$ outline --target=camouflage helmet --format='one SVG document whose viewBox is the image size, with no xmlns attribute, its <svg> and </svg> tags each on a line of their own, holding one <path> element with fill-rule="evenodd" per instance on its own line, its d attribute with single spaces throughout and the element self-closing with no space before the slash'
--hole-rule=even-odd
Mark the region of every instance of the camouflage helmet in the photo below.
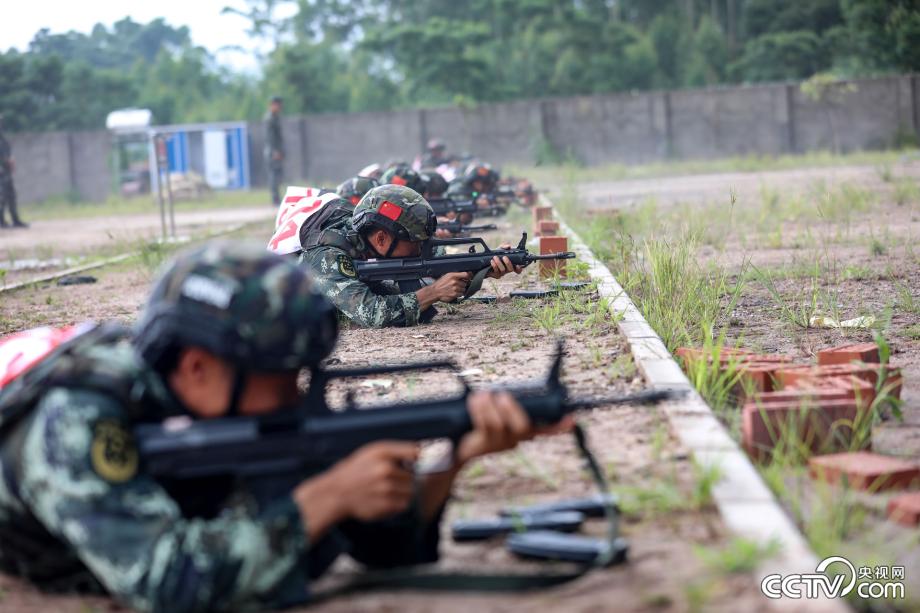
<svg viewBox="0 0 920 613">
<path fill-rule="evenodd" d="M 498 173 L 487 163 L 470 163 L 464 171 L 463 180 L 466 185 L 471 186 L 476 181 L 482 181 L 488 188 L 497 184 L 499 177 Z"/>
<path fill-rule="evenodd" d="M 306 272 L 285 258 L 265 251 L 263 247 L 225 242 L 212 242 L 181 254 L 163 271 L 153 289 L 135 331 L 134 344 L 146 363 L 156 367 L 181 347 L 200 347 L 236 366 L 240 371 L 263 372 L 280 372 L 315 366 L 332 351 L 338 332 L 336 310 L 313 286 L 312 280 Z"/>
<path fill-rule="evenodd" d="M 424 182 L 418 173 L 412 167 L 407 164 L 397 164 L 387 169 L 384 173 L 381 179 L 381 184 L 393 184 L 407 187 L 419 193 L 423 193 L 427 190 Z"/>
<path fill-rule="evenodd" d="M 351 202 L 352 205 L 356 205 L 369 190 L 380 185 L 379 181 L 375 178 L 363 176 L 359 175 L 345 181 L 337 187 L 336 193 L 343 198 Z"/>
<path fill-rule="evenodd" d="M 398 185 L 382 185 L 372 189 L 366 194 L 355 208 L 353 215 L 353 226 L 356 231 L 363 233 L 374 228 L 384 229 L 399 240 L 418 242 L 428 240 L 434 233 L 436 225 L 436 217 L 431 207 L 420 194 L 410 188 Z"/>
<path fill-rule="evenodd" d="M 436 170 L 432 168 L 420 170 L 420 174 L 426 185 L 426 195 L 430 197 L 439 196 L 443 195 L 447 190 L 449 185 L 446 179 Z"/>
</svg>

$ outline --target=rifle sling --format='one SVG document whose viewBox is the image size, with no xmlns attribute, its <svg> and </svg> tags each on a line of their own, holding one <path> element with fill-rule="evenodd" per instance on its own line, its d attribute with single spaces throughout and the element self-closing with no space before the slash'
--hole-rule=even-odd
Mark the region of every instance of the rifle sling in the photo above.
<svg viewBox="0 0 920 613">
<path fill-rule="evenodd" d="M 478 292 L 481 288 L 485 278 L 492 269 L 490 265 L 489 267 L 484 268 L 476 273 L 471 280 L 463 297 L 468 298 Z"/>
<path fill-rule="evenodd" d="M 609 529 L 610 546 L 606 555 L 599 556 L 593 563 L 579 565 L 570 572 L 525 574 L 505 573 L 486 574 L 449 572 L 445 573 L 422 571 L 411 568 L 403 568 L 369 571 L 355 577 L 346 584 L 314 594 L 313 602 L 323 601 L 336 597 L 360 592 L 382 590 L 394 591 L 399 590 L 470 592 L 518 592 L 549 588 L 571 582 L 594 570 L 608 566 L 616 551 L 616 542 L 618 538 L 618 527 L 617 512 L 609 503 L 605 511 Z M 608 498 L 609 488 L 598 463 L 589 449 L 581 426 L 576 424 L 574 432 L 576 443 L 586 467 L 590 473 L 602 496 Z"/>
</svg>

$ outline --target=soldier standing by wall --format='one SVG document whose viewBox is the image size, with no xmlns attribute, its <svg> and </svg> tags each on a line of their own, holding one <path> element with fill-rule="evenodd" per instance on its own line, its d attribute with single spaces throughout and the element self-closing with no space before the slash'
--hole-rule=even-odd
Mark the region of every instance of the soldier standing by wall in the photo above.
<svg viewBox="0 0 920 613">
<path fill-rule="evenodd" d="M 273 96 L 270 101 L 269 109 L 264 119 L 265 131 L 265 155 L 269 184 L 271 192 L 272 204 L 276 206 L 280 204 L 281 199 L 280 192 L 280 185 L 283 177 L 284 147 L 281 122 L 282 100 L 280 96 Z"/>
<path fill-rule="evenodd" d="M 0 228 L 8 227 L 5 218 L 5 211 L 9 207 L 12 228 L 25 228 L 29 226 L 21 221 L 18 214 L 15 189 L 13 181 L 13 172 L 15 167 L 10 146 L 2 131 L 3 127 L 3 116 L 0 114 Z"/>
</svg>

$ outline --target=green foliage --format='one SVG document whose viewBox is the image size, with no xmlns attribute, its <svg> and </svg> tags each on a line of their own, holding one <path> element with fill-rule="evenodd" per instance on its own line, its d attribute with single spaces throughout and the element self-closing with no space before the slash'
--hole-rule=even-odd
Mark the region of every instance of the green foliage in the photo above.
<svg viewBox="0 0 920 613">
<path fill-rule="evenodd" d="M 98 23 L 90 33 L 38 31 L 26 53 L 0 53 L 0 106 L 10 130 L 100 129 L 108 111 L 127 106 L 150 107 L 159 123 L 259 118 L 269 94 L 283 94 L 288 113 L 381 110 L 430 105 L 475 105 L 482 102 L 772 80 L 805 79 L 821 73 L 846 78 L 883 71 L 920 71 L 920 9 L 915 0 L 622 0 L 615 1 L 477 0 L 459 3 L 446 0 L 246 0 L 222 11 L 249 20 L 248 34 L 272 50 L 261 57 L 262 75 L 235 74 L 217 65 L 213 56 L 193 43 L 193 32 L 157 19 L 143 25 L 126 18 L 108 27 Z M 292 16 L 279 17 L 281 5 L 297 5 Z M 545 151 L 540 159 L 549 160 L 554 152 Z"/>
</svg>

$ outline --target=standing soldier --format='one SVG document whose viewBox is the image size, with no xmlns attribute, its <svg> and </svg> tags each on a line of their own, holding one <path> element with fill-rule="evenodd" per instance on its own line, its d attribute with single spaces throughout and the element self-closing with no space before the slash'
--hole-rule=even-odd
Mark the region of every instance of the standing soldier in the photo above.
<svg viewBox="0 0 920 613">
<path fill-rule="evenodd" d="M 284 149 L 281 120 L 282 104 L 282 98 L 278 96 L 273 96 L 270 101 L 269 110 L 264 118 L 265 130 L 265 145 L 264 149 L 272 200 L 272 204 L 277 206 L 281 203 L 280 186 L 282 180 L 284 159 L 285 154 Z"/>
<path fill-rule="evenodd" d="M 15 166 L 10 146 L 2 131 L 3 127 L 3 116 L 0 114 L 0 228 L 8 227 L 5 218 L 5 211 L 9 207 L 12 228 L 25 228 L 29 226 L 21 221 L 18 214 L 15 189 L 13 181 L 13 173 Z"/>
</svg>

